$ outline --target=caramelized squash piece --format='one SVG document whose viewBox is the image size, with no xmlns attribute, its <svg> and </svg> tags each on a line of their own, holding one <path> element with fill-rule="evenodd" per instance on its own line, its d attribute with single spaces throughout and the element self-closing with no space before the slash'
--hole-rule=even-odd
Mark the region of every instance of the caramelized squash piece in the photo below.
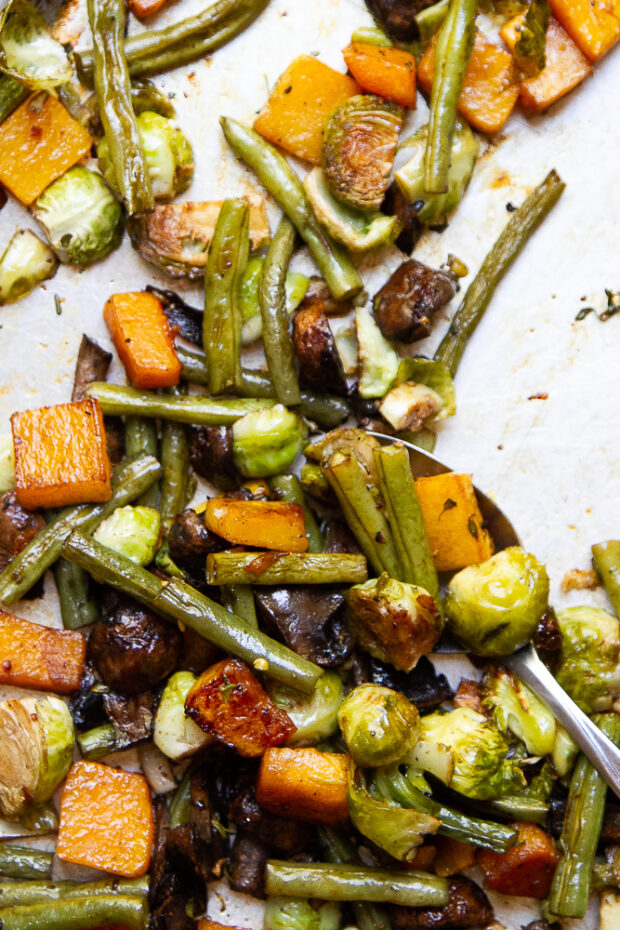
<svg viewBox="0 0 620 930">
<path fill-rule="evenodd" d="M 505 49 L 487 39 L 477 30 L 472 55 L 465 76 L 458 107 L 460 113 L 475 129 L 488 134 L 496 133 L 503 128 L 519 96 L 519 90 L 513 58 Z M 418 78 L 421 88 L 428 93 L 432 91 L 436 38 L 427 48 L 418 66 Z"/>
<path fill-rule="evenodd" d="M 393 101 L 410 109 L 416 109 L 416 75 L 415 58 L 410 53 L 400 49 L 389 47 L 383 47 L 365 43 L 353 43 L 343 50 L 343 57 L 349 70 L 362 89 L 367 92 Z"/>
<path fill-rule="evenodd" d="M 107 501 L 111 495 L 111 468 L 106 446 L 106 439 L 102 411 L 97 401 L 90 397 L 82 401 L 23 411 L 12 415 L 11 420 L 14 447 L 16 492 L 21 505 L 29 510 L 44 507 L 59 507 L 78 503 Z"/>
<path fill-rule="evenodd" d="M 25 205 L 32 204 L 48 185 L 88 155 L 93 141 L 89 133 L 75 120 L 55 97 L 43 91 L 28 97 L 0 126 L 0 182 L 7 188 Z"/>
<path fill-rule="evenodd" d="M 197 930 L 244 930 L 236 926 L 224 925 L 216 922 L 208 918 L 204 918 L 199 921 Z"/>
<path fill-rule="evenodd" d="M 307 552 L 308 542 L 305 533 L 305 517 L 303 509 L 300 505 L 283 502 L 229 499 L 220 497 L 207 502 L 204 513 L 206 528 L 232 543 L 288 552 Z"/>
<path fill-rule="evenodd" d="M 447 473 L 429 477 L 417 478 L 416 485 L 425 526 L 438 572 L 456 570 L 489 558 L 494 551 L 493 541 L 483 525 L 483 520 L 470 476 L 465 474 Z"/>
<path fill-rule="evenodd" d="M 553 14 L 573 40 L 590 61 L 595 62 L 610 50 L 620 38 L 620 0 L 549 0 Z"/>
<path fill-rule="evenodd" d="M 475 847 L 470 844 L 444 836 L 434 836 L 433 841 L 436 851 L 432 867 L 438 876 L 447 877 L 460 873 L 475 865 Z"/>
<path fill-rule="evenodd" d="M 133 292 L 112 295 L 105 304 L 104 319 L 132 386 L 143 389 L 167 387 L 178 384 L 182 368 L 174 347 L 174 335 L 161 303 L 155 295 L 147 292 Z"/>
<path fill-rule="evenodd" d="M 555 871 L 560 856 L 550 836 L 537 825 L 530 823 L 515 823 L 519 836 L 518 843 L 505 853 L 499 853 L 488 850 L 479 849 L 477 853 L 477 863 L 483 874 L 486 887 L 506 895 L 522 896 L 543 899 L 548 896 Z"/>
<path fill-rule="evenodd" d="M 592 68 L 588 60 L 557 21 L 551 16 L 546 35 L 546 65 L 537 76 L 523 80 L 520 85 L 520 101 L 523 106 L 532 111 L 542 111 L 565 95 L 591 74 Z M 509 48 L 513 50 L 519 38 L 519 28 L 525 16 L 523 13 L 504 24 L 499 34 Z"/>
<path fill-rule="evenodd" d="M 154 14 L 162 8 L 166 2 L 166 0 L 128 0 L 128 5 L 131 13 L 139 19 L 143 19 Z"/>
<path fill-rule="evenodd" d="M 321 150 L 324 125 L 330 113 L 347 99 L 359 93 L 361 89 L 350 77 L 334 70 L 310 55 L 302 55 L 293 61 L 280 78 L 267 103 L 254 123 L 254 129 L 267 140 L 291 153 L 316 165 L 321 164 Z"/>
<path fill-rule="evenodd" d="M 72 766 L 63 789 L 61 799 L 57 854 L 60 859 L 129 878 L 144 875 L 149 867 L 153 844 L 154 825 L 150 791 L 146 780 L 142 775 L 119 770 L 100 763 L 81 760 Z"/>
<path fill-rule="evenodd" d="M 86 646 L 85 636 L 80 631 L 67 631 L 55 629 L 21 619 L 0 611 L 0 684 L 11 685 L 66 694 L 79 690 L 85 662 Z"/>
<path fill-rule="evenodd" d="M 269 749 L 264 755 L 259 770 L 257 784 L 257 799 L 260 806 L 266 810 L 279 815 L 308 822 L 330 825 L 343 825 L 349 822 L 347 795 L 349 756 L 345 754 L 321 752 L 313 748 L 284 748 Z"/>
<path fill-rule="evenodd" d="M 245 663 L 235 659 L 226 659 L 208 669 L 200 676 L 186 696 L 185 705 L 186 714 L 203 730 L 227 745 L 232 746 L 242 757 L 260 757 L 269 747 L 281 745 L 295 732 L 296 728 L 289 716 L 274 704 Z"/>
</svg>

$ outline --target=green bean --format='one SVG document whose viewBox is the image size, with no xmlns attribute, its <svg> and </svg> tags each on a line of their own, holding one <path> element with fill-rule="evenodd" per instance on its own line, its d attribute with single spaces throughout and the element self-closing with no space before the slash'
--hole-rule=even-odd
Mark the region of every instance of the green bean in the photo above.
<svg viewBox="0 0 620 930">
<path fill-rule="evenodd" d="M 414 17 L 417 24 L 422 48 L 426 48 L 430 43 L 446 18 L 450 5 L 450 0 L 439 0 L 431 6 L 423 9 Z"/>
<path fill-rule="evenodd" d="M 439 194 L 447 191 L 453 139 L 456 123 L 458 101 L 462 90 L 464 78 L 473 48 L 475 36 L 475 19 L 478 5 L 476 0 L 451 0 L 447 15 L 442 25 L 435 50 L 433 83 L 431 96 L 427 146 L 425 153 L 425 188 L 428 193 Z"/>
<path fill-rule="evenodd" d="M 297 504 L 303 508 L 305 517 L 305 529 L 308 542 L 308 551 L 312 553 L 321 553 L 324 548 L 324 540 L 313 512 L 308 504 L 300 481 L 295 474 L 283 474 L 270 479 L 270 485 L 273 491 L 277 493 L 280 499 L 287 502 Z"/>
<path fill-rule="evenodd" d="M 127 416 L 124 423 L 125 455 L 128 460 L 146 454 L 158 459 L 158 447 L 157 426 L 153 420 L 136 416 Z M 159 491 L 158 482 L 154 482 L 136 502 L 141 505 L 157 508 L 159 503 Z"/>
<path fill-rule="evenodd" d="M 485 258 L 475 278 L 470 285 L 460 306 L 452 320 L 450 327 L 434 355 L 435 360 L 442 361 L 454 377 L 467 344 L 483 316 L 496 288 L 506 272 L 535 230 L 560 197 L 565 186 L 556 171 L 552 169 L 540 185 L 533 190 L 523 203 L 511 216 L 509 221 Z"/>
<path fill-rule="evenodd" d="M 161 474 L 161 467 L 157 461 L 149 456 L 142 459 L 120 465 L 115 470 L 112 496 L 105 504 L 81 505 L 65 510 L 56 521 L 44 528 L 6 567 L 0 574 L 0 602 L 9 605 L 20 599 L 56 560 L 60 556 L 64 540 L 74 530 L 79 529 L 86 533 L 94 531 L 101 521 L 111 514 L 116 508 L 130 503 L 152 484 Z"/>
<path fill-rule="evenodd" d="M 21 817 L 19 822 L 21 826 L 35 835 L 44 835 L 58 832 L 59 822 L 59 816 L 52 800 L 39 805 L 29 807 Z"/>
<path fill-rule="evenodd" d="M 320 842 L 323 847 L 328 861 L 337 864 L 349 863 L 357 864 L 359 860 L 355 847 L 346 836 L 330 827 L 318 827 L 318 833 Z M 351 905 L 358 930 L 391 930 L 391 922 L 385 909 L 373 902 L 353 901 Z"/>
<path fill-rule="evenodd" d="M 255 585 L 316 584 L 357 583 L 367 580 L 366 558 L 356 554 L 248 552 L 220 552 L 211 554 L 207 558 L 207 583 L 217 585 L 251 583 Z"/>
<path fill-rule="evenodd" d="M 353 31 L 351 38 L 351 43 L 359 43 L 385 47 L 393 47 L 393 43 L 383 30 L 375 26 L 376 27 L 359 27 Z"/>
<path fill-rule="evenodd" d="M 592 546 L 592 553 L 594 566 L 603 584 L 612 603 L 617 616 L 620 617 L 620 541 L 610 540 Z"/>
<path fill-rule="evenodd" d="M 221 118 L 221 124 L 226 139 L 233 150 L 257 175 L 259 179 L 292 222 L 306 243 L 334 298 L 340 300 L 355 296 L 362 288 L 361 278 L 343 249 L 334 242 L 318 223 L 310 205 L 300 180 L 283 156 L 252 129 L 228 118 Z"/>
<path fill-rule="evenodd" d="M 250 626 L 255 629 L 258 629 L 258 623 L 254 598 L 251 586 L 248 584 L 241 584 L 239 585 L 226 585 L 221 587 L 222 601 L 230 612 L 240 617 Z"/>
<path fill-rule="evenodd" d="M 294 352 L 290 329 L 290 322 L 286 307 L 285 280 L 293 252 L 296 235 L 295 227 L 287 217 L 283 216 L 272 240 L 263 265 L 259 283 L 259 304 L 262 320 L 262 326 L 265 354 L 277 398 L 283 405 L 296 406 L 302 401 L 294 363 Z"/>
<path fill-rule="evenodd" d="M 165 584 L 154 575 L 101 545 L 91 538 L 74 532 L 63 545 L 63 555 L 69 560 L 78 564 L 104 582 L 127 593 L 166 618 L 190 627 L 203 637 L 224 650 L 269 673 L 272 677 L 300 690 L 311 692 L 322 670 L 285 647 L 252 628 L 244 621 L 181 581 L 175 580 Z"/>
<path fill-rule="evenodd" d="M 113 752 L 118 748 L 117 743 L 115 730 L 112 724 L 104 724 L 83 732 L 77 734 L 77 742 L 82 756 L 87 759 L 92 761 L 96 761 Z"/>
<path fill-rule="evenodd" d="M 488 807 L 491 812 L 514 821 L 537 823 L 544 826 L 547 821 L 549 810 L 549 804 L 541 799 L 515 796 L 506 796 L 489 802 Z"/>
<path fill-rule="evenodd" d="M 389 522 L 393 535 L 400 562 L 404 570 L 400 580 L 424 588 L 434 599 L 439 611 L 443 616 L 443 610 L 439 583 L 413 477 L 408 452 L 403 445 L 391 445 L 375 449 L 373 454 L 378 477 L 379 487 L 385 503 Z"/>
<path fill-rule="evenodd" d="M 189 474 L 189 441 L 186 427 L 181 424 L 170 421 L 165 421 L 162 430 L 161 453 L 162 474 L 160 511 L 166 531 L 176 516 L 183 511 L 187 502 L 187 498 Z M 183 396 L 186 392 L 179 388 L 170 388 L 168 392 L 169 396 Z"/>
<path fill-rule="evenodd" d="M 117 184 L 129 214 L 148 212 L 154 207 L 150 176 L 132 104 L 130 78 L 123 48 L 126 17 L 124 0 L 87 0 L 89 22 L 93 36 L 94 83 L 102 124 L 108 144 Z"/>
<path fill-rule="evenodd" d="M 14 846 L 6 843 L 0 843 L 0 874 L 13 879 L 34 879 L 49 878 L 51 874 L 53 854 L 30 848 Z M 2 906 L 2 901 L 0 896 L 0 906 Z"/>
<path fill-rule="evenodd" d="M 341 901 L 371 901 L 408 906 L 442 906 L 448 902 L 447 880 L 427 873 L 368 868 L 348 864 L 316 863 L 309 864 L 270 860 L 267 864 L 265 874 L 265 886 L 267 895 L 283 895 Z"/>
<path fill-rule="evenodd" d="M 314 421 L 325 430 L 334 429 L 350 416 L 350 408 L 346 401 L 340 397 L 329 395 L 317 395 L 302 389 L 300 403 L 295 410 L 303 416 Z M 266 373 L 256 369 L 242 368 L 242 383 L 240 392 L 244 397 L 274 399 L 276 396 L 274 384 Z M 182 377 L 187 382 L 208 386 L 208 369 L 205 356 L 178 345 L 176 349 L 179 358 L 183 365 Z"/>
<path fill-rule="evenodd" d="M 59 599 L 63 628 L 75 630 L 95 623 L 99 618 L 99 611 L 90 589 L 90 581 L 87 574 L 76 566 L 72 565 L 60 557 L 54 565 L 54 576 Z"/>
<path fill-rule="evenodd" d="M 127 895 L 131 897 L 146 897 L 149 890 L 148 876 L 135 879 L 116 878 L 86 883 L 78 881 L 67 880 L 54 882 L 32 881 L 8 882 L 0 882 L 0 910 L 6 908 L 74 898 L 88 898 L 104 895 Z"/>
<path fill-rule="evenodd" d="M 111 894 L 91 897 L 80 897 L 48 901 L 44 903 L 0 909 L 0 930 L 91 930 L 102 925 L 119 925 L 136 930 L 144 930 L 148 914 L 145 898 L 125 895 L 115 895 Z"/>
<path fill-rule="evenodd" d="M 147 391 L 140 391 L 130 387 L 110 384 L 103 382 L 93 382 L 88 389 L 88 395 L 97 398 L 105 414 L 136 414 L 148 417 L 168 419 L 176 422 L 209 426 L 230 425 L 247 413 L 275 405 L 273 400 L 267 399 L 222 399 L 196 395 L 175 397 L 162 395 Z"/>
<path fill-rule="evenodd" d="M 192 768 L 190 765 L 186 770 L 172 798 L 170 805 L 169 814 L 170 828 L 173 829 L 180 826 L 184 826 L 190 821 L 192 804 L 191 797 L 191 782 Z"/>
<path fill-rule="evenodd" d="M 587 909 L 591 886 L 593 862 L 602 827 L 607 789 L 607 784 L 583 754 L 579 759 L 572 775 L 562 833 L 559 843 L 562 855 L 555 872 L 548 900 L 549 912 L 560 918 L 568 917 L 583 918 Z M 593 718 L 603 733 L 616 743 L 620 744 L 620 714 L 600 714 Z"/>
<path fill-rule="evenodd" d="M 334 456 L 324 471 L 339 501 L 346 520 L 374 571 L 380 575 L 384 570 L 393 578 L 399 578 L 401 569 L 392 533 L 386 518 L 376 505 L 376 500 L 368 486 L 368 477 L 362 465 L 352 456 L 338 456 L 339 460 Z"/>
<path fill-rule="evenodd" d="M 0 124 L 29 96 L 29 91 L 15 79 L 5 74 L 0 74 Z"/>
<path fill-rule="evenodd" d="M 240 285 L 249 255 L 249 201 L 239 198 L 225 200 L 220 210 L 209 250 L 204 282 L 205 288 L 205 309 L 203 317 L 203 344 L 208 366 L 210 395 L 241 388 L 241 368 L 240 355 L 242 320 L 238 297 Z"/>
</svg>

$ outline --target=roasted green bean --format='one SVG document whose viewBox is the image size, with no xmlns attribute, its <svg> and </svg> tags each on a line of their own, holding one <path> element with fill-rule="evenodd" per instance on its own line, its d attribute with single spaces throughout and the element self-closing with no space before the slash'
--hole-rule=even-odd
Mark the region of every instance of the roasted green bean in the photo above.
<svg viewBox="0 0 620 930">
<path fill-rule="evenodd" d="M 246 584 L 250 582 L 255 585 L 316 584 L 357 583 L 367 580 L 366 560 L 363 556 L 352 554 L 301 553 L 222 552 L 212 554 L 207 557 L 207 580 L 209 584 Z"/>
<path fill-rule="evenodd" d="M 117 749 L 116 733 L 112 724 L 103 724 L 92 729 L 77 734 L 77 742 L 81 753 L 84 758 L 92 761 L 96 761 L 113 752 Z"/>
<path fill-rule="evenodd" d="M 49 878 L 51 874 L 53 854 L 35 849 L 15 846 L 2 842 L 0 846 L 0 874 L 13 879 L 36 879 Z M 4 906 L 0 890 L 0 907 Z"/>
<path fill-rule="evenodd" d="M 132 930 L 144 930 L 148 914 L 146 900 L 142 897 L 109 894 L 90 897 L 79 897 L 47 901 L 42 903 L 4 908 L 0 911 L 0 927 L 4 930 L 91 930 L 102 925 L 121 925 Z"/>
<path fill-rule="evenodd" d="M 302 401 L 295 368 L 293 344 L 290 332 L 290 322 L 286 307 L 285 281 L 293 251 L 296 235 L 295 227 L 285 215 L 282 218 L 268 250 L 262 270 L 259 285 L 259 302 L 266 359 L 277 398 L 281 404 L 292 406 L 297 405 Z"/>
<path fill-rule="evenodd" d="M 616 615 L 620 618 L 620 541 L 611 540 L 591 546 L 594 566 L 612 602 Z"/>
<path fill-rule="evenodd" d="M 161 461 L 163 473 L 161 483 L 161 499 L 160 508 L 164 529 L 167 530 L 176 516 L 183 511 L 187 502 L 189 467 L 189 440 L 186 427 L 182 424 L 168 420 L 164 422 L 162 430 L 161 451 Z M 170 388 L 168 392 L 169 396 L 184 396 L 185 392 L 179 388 Z"/>
<path fill-rule="evenodd" d="M 329 862 L 340 864 L 348 863 L 357 864 L 359 860 L 355 846 L 345 835 L 330 827 L 318 827 L 319 839 Z M 351 905 L 358 930 L 391 930 L 391 923 L 386 910 L 375 902 L 353 901 Z"/>
<path fill-rule="evenodd" d="M 125 455 L 128 460 L 146 454 L 158 459 L 158 446 L 157 427 L 155 421 L 144 417 L 132 416 L 126 416 L 124 423 Z M 138 500 L 138 504 L 157 508 L 159 503 L 159 491 L 158 482 L 154 482 Z"/>
<path fill-rule="evenodd" d="M 222 602 L 230 611 L 243 619 L 251 627 L 258 629 L 258 623 L 254 598 L 251 586 L 248 584 L 241 584 L 237 585 L 226 585 L 221 587 Z"/>
<path fill-rule="evenodd" d="M 99 611 L 91 592 L 90 580 L 85 572 L 60 557 L 54 565 L 54 576 L 59 599 L 62 620 L 64 629 L 78 629 L 95 623 L 99 618 Z"/>
<path fill-rule="evenodd" d="M 68 880 L 52 882 L 38 881 L 0 882 L 0 910 L 6 908 L 40 903 L 71 898 L 89 898 L 102 895 L 127 895 L 131 897 L 146 897 L 149 890 L 148 876 L 135 879 L 116 878 L 86 883 L 84 882 Z"/>
</svg>

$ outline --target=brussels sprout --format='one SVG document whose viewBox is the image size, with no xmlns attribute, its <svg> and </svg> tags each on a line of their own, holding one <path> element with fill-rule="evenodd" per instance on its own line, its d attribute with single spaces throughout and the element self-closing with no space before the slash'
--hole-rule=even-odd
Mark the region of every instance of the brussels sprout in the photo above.
<svg viewBox="0 0 620 930">
<path fill-rule="evenodd" d="M 399 235 L 400 227 L 396 216 L 387 216 L 379 211 L 361 213 L 341 203 L 332 195 L 321 169 L 317 167 L 310 172 L 304 180 L 304 187 L 316 217 L 331 235 L 335 239 L 354 252 L 365 252 L 386 245 L 392 244 Z"/>
<path fill-rule="evenodd" d="M 315 902 L 311 903 L 305 899 L 280 896 L 268 897 L 265 906 L 263 922 L 263 930 L 339 930 L 341 923 L 341 916 L 340 905 L 335 902 Z"/>
<path fill-rule="evenodd" d="M 10 0 L 0 13 L 0 67 L 4 73 L 17 79 L 32 90 L 52 89 L 70 79 L 73 72 L 68 58 L 63 46 L 50 35 L 46 22 L 40 12 L 27 0 Z"/>
<path fill-rule="evenodd" d="M 81 265 L 88 265 L 104 257 L 119 245 L 122 237 L 123 217 L 121 206 L 100 176 L 82 166 L 72 168 L 49 186 L 34 203 L 33 213 L 42 226 L 52 247 L 61 261 Z"/>
<path fill-rule="evenodd" d="M 307 430 L 303 420 L 282 405 L 278 404 L 270 408 L 265 408 L 247 414 L 235 422 L 232 427 L 233 443 L 233 456 L 235 467 L 244 477 L 262 477 L 277 474 L 287 469 L 301 451 L 306 438 Z"/>
<path fill-rule="evenodd" d="M 379 410 L 384 419 L 398 432 L 405 430 L 416 432 L 422 429 L 427 422 L 433 422 L 439 418 L 443 406 L 442 399 L 436 391 L 424 384 L 406 381 L 398 385 L 386 394 L 379 406 Z"/>
<path fill-rule="evenodd" d="M 239 304 L 241 309 L 243 325 L 242 332 L 242 345 L 249 345 L 262 336 L 262 318 L 259 305 L 259 284 L 265 258 L 260 255 L 249 259 L 241 282 L 239 294 Z M 290 317 L 305 296 L 309 281 L 306 275 L 289 271 L 286 276 L 285 286 L 286 308 Z"/>
<path fill-rule="evenodd" d="M 145 156 L 154 196 L 158 199 L 170 199 L 188 188 L 192 180 L 194 168 L 192 148 L 182 132 L 171 120 L 152 111 L 143 111 L 137 117 L 137 125 Z M 109 186 L 118 193 L 117 183 L 107 140 L 105 136 L 97 146 L 97 155 L 100 169 Z"/>
<path fill-rule="evenodd" d="M 2 746 L 2 764 L 0 768 L 0 816 L 12 821 L 20 819 L 28 807 L 41 804 L 49 799 L 70 768 L 73 753 L 74 739 L 73 722 L 67 706 L 60 698 L 51 696 L 40 699 L 28 698 L 7 700 L 0 704 L 0 742 Z"/>
<path fill-rule="evenodd" d="M 408 148 L 413 149 L 413 157 L 395 173 L 395 180 L 402 193 L 413 203 L 423 203 L 416 217 L 420 223 L 427 225 L 441 223 L 445 218 L 461 201 L 471 177 L 479 151 L 479 143 L 468 125 L 464 123 L 457 123 L 452 146 L 452 155 L 448 178 L 448 190 L 442 194 L 430 194 L 425 191 L 425 178 L 424 155 L 426 149 L 428 133 L 428 126 L 422 127 L 411 137 L 403 142 L 399 149 Z"/>
<path fill-rule="evenodd" d="M 99 526 L 93 535 L 96 541 L 142 566 L 149 564 L 155 555 L 161 528 L 161 515 L 155 508 L 143 506 L 126 506 L 118 508 L 106 519 Z"/>
<path fill-rule="evenodd" d="M 131 89 L 131 97 L 132 107 L 136 116 L 148 111 L 170 119 L 176 119 L 176 112 L 169 96 L 163 93 L 148 79 L 140 79 L 132 82 Z"/>
<path fill-rule="evenodd" d="M 383 397 L 397 376 L 400 360 L 395 350 L 383 336 L 372 315 L 368 309 L 360 307 L 355 310 L 355 321 L 358 343 L 359 371 L 358 392 L 362 398 L 376 398 Z"/>
<path fill-rule="evenodd" d="M 179 761 L 192 755 L 215 740 L 207 734 L 185 714 L 185 698 L 197 679 L 190 671 L 178 671 L 170 677 L 163 691 L 155 717 L 153 736 L 153 741 L 163 754 L 174 761 Z"/>
<path fill-rule="evenodd" d="M 454 772 L 449 784 L 451 788 L 471 798 L 489 800 L 518 792 L 527 785 L 522 772 L 510 755 L 510 745 L 494 724 L 481 714 L 468 707 L 458 707 L 448 713 L 436 712 L 421 719 L 421 740 L 450 747 L 454 756 Z"/>
<path fill-rule="evenodd" d="M 561 725 L 556 723 L 556 738 L 551 758 L 556 772 L 562 778 L 566 777 L 572 770 L 579 754 L 579 748 L 572 738 L 568 733 Z"/>
<path fill-rule="evenodd" d="M 519 547 L 511 547 L 498 553 L 481 563 L 465 568 L 451 579 L 445 601 L 445 611 L 450 629 L 468 650 L 481 656 L 496 657 L 508 655 L 521 646 L 533 635 L 539 621 L 547 607 L 549 584 L 546 571 L 536 558 Z"/>
<path fill-rule="evenodd" d="M 333 491 L 325 474 L 319 465 L 309 463 L 302 466 L 300 473 L 300 479 L 303 486 L 304 490 L 309 496 L 318 501 L 326 504 L 334 499 Z"/>
<path fill-rule="evenodd" d="M 419 715 L 416 707 L 403 695 L 389 688 L 368 683 L 354 688 L 345 699 L 338 712 L 338 721 L 349 752 L 357 764 L 364 767 L 375 767 L 396 762 L 404 758 L 417 742 L 420 730 Z"/>
<path fill-rule="evenodd" d="M 343 686 L 339 675 L 333 672 L 326 672 L 319 679 L 315 689 L 310 695 L 301 693 L 288 688 L 274 681 L 269 682 L 267 686 L 270 697 L 277 707 L 285 711 L 296 726 L 296 731 L 288 741 L 287 745 L 306 746 L 313 746 L 334 736 L 338 730 L 338 712 L 344 698 Z"/>
<path fill-rule="evenodd" d="M 57 260 L 51 249 L 30 230 L 20 230 L 13 235 L 0 259 L 0 306 L 16 301 L 31 292 L 38 284 L 54 275 L 57 268 Z"/>
<path fill-rule="evenodd" d="M 339 356 L 342 362 L 343 368 L 346 376 L 351 377 L 356 375 L 358 371 L 358 341 L 355 328 L 350 324 L 341 329 L 334 326 L 332 321 L 331 327 Z"/>
<path fill-rule="evenodd" d="M 305 457 L 311 461 L 326 465 L 337 452 L 346 455 L 353 455 L 365 468 L 368 473 L 374 478 L 376 474 L 373 451 L 380 447 L 380 443 L 373 437 L 368 435 L 365 430 L 353 428 L 337 428 L 327 433 L 324 437 L 308 446 L 304 450 Z"/>
<path fill-rule="evenodd" d="M 456 397 L 453 379 L 446 365 L 442 362 L 421 357 L 410 357 L 401 359 L 396 379 L 397 384 L 405 382 L 416 382 L 430 388 L 440 396 L 442 403 L 441 409 L 435 417 L 440 420 L 456 414 Z"/>
<path fill-rule="evenodd" d="M 359 95 L 350 98 L 333 112 L 327 122 L 324 131 L 322 154 L 322 165 L 325 178 L 334 197 L 344 204 L 357 209 L 374 211 L 379 209 L 388 186 L 399 134 L 403 123 L 403 108 L 374 95 Z"/>
<path fill-rule="evenodd" d="M 450 783 L 454 773 L 454 754 L 448 746 L 441 744 L 419 740 L 407 758 L 407 762 L 415 769 L 432 774 L 446 785 Z"/>
<path fill-rule="evenodd" d="M 620 621 L 605 610 L 586 606 L 557 610 L 557 618 L 562 635 L 562 650 L 560 664 L 555 673 L 557 680 L 579 706 L 587 713 L 609 710 L 620 693 Z"/>
<path fill-rule="evenodd" d="M 502 732 L 510 731 L 524 742 L 530 754 L 540 756 L 547 755 L 553 751 L 556 740 L 556 724 L 553 716 L 548 709 L 527 686 L 505 669 L 493 667 L 487 670 L 483 678 L 483 704 L 491 709 L 495 721 Z"/>
<path fill-rule="evenodd" d="M 14 448 L 12 436 L 8 435 L 0 435 L 0 494 L 13 489 L 15 485 L 14 454 Z"/>
</svg>

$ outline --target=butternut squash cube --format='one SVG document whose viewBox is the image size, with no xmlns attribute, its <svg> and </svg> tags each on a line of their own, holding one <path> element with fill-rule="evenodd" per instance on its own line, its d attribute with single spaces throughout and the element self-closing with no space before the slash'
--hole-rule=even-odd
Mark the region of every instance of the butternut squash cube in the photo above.
<svg viewBox="0 0 620 930">
<path fill-rule="evenodd" d="M 57 854 L 60 859 L 129 878 L 141 876 L 147 871 L 152 853 L 154 829 L 152 804 L 148 784 L 142 775 L 119 770 L 101 763 L 82 760 L 75 763 L 69 772 L 61 797 Z"/>
<path fill-rule="evenodd" d="M 414 110 L 416 105 L 416 73 L 415 58 L 408 52 L 397 48 L 383 47 L 365 43 L 353 43 L 343 50 L 343 57 L 350 72 L 365 92 L 375 94 Z"/>
<path fill-rule="evenodd" d="M 12 415 L 11 420 L 14 447 L 16 492 L 20 503 L 24 508 L 57 507 L 78 503 L 107 501 L 111 495 L 111 467 L 107 451 L 103 414 L 97 401 L 91 397 L 82 401 L 23 411 Z"/>
<path fill-rule="evenodd" d="M 519 96 L 519 91 L 513 58 L 507 51 L 489 40 L 477 31 L 472 55 L 466 72 L 458 107 L 460 113 L 475 129 L 488 134 L 496 133 L 503 128 Z M 418 66 L 418 79 L 421 87 L 426 93 L 431 93 L 434 74 L 434 66 L 436 39 L 427 48 Z"/>
<path fill-rule="evenodd" d="M 257 799 L 260 806 L 266 810 L 279 815 L 307 822 L 331 825 L 346 825 L 349 820 L 348 803 L 347 799 L 349 756 L 341 753 L 322 752 L 312 748 L 293 748 L 283 747 L 269 749 L 265 752 L 259 770 L 257 784 Z"/>
<path fill-rule="evenodd" d="M 429 477 L 417 478 L 416 483 L 422 514 L 437 570 L 442 571 L 457 570 L 482 561 L 490 557 L 494 551 L 493 541 L 484 526 L 482 517 L 470 475 L 450 473 Z"/>
<path fill-rule="evenodd" d="M 327 118 L 334 109 L 350 97 L 360 93 L 360 88 L 350 77 L 334 70 L 310 55 L 303 55 L 294 60 L 279 80 L 267 103 L 254 123 L 254 129 L 267 140 L 291 153 L 316 165 L 321 164 L 321 151 L 324 126 Z"/>
<path fill-rule="evenodd" d="M 549 0 L 553 14 L 573 40 L 590 61 L 595 62 L 613 47 L 620 37 L 620 0 Z"/>
<path fill-rule="evenodd" d="M 0 684 L 4 684 L 66 694 L 76 691 L 80 688 L 86 654 L 86 638 L 81 632 L 58 630 L 28 621 L 0 611 Z"/>
<path fill-rule="evenodd" d="M 300 505 L 284 502 L 262 501 L 245 501 L 218 497 L 208 501 L 205 508 L 205 523 L 208 529 L 236 545 L 247 545 L 281 551 L 296 552 L 307 552 L 308 542 L 305 533 L 305 517 L 303 509 Z"/>
<path fill-rule="evenodd" d="M 556 19 L 550 17 L 546 38 L 546 65 L 537 76 L 523 80 L 520 85 L 520 101 L 523 106 L 533 111 L 542 111 L 565 95 L 591 74 L 592 68 L 588 60 L 571 39 Z M 504 25 L 500 31 L 500 35 L 508 47 L 513 50 L 519 38 L 519 28 L 524 19 L 525 13 L 512 19 Z"/>
<path fill-rule="evenodd" d="M 32 204 L 48 185 L 88 155 L 93 141 L 91 136 L 77 121 L 72 118 L 64 106 L 53 96 L 44 92 L 40 92 L 28 97 L 0 126 L 0 182 L 7 188 L 25 205 Z"/>
<path fill-rule="evenodd" d="M 112 295 L 104 306 L 104 318 L 118 354 L 126 370 L 131 384 L 137 388 L 146 389 L 168 387 L 179 383 L 182 367 L 175 350 L 173 332 L 161 303 L 155 295 L 147 292 L 132 292 Z"/>
</svg>

